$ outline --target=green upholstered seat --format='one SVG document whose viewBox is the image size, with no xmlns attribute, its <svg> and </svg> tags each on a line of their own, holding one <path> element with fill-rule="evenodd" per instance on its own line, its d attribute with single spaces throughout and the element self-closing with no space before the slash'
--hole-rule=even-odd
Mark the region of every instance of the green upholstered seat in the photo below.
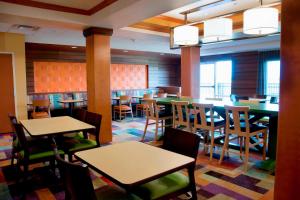
<svg viewBox="0 0 300 200">
<path fill-rule="evenodd" d="M 94 140 L 87 139 L 81 138 L 81 136 L 79 135 L 77 136 L 76 136 L 70 140 L 66 141 L 65 143 L 68 147 L 68 152 L 74 152 L 86 149 L 93 148 L 97 147 L 97 142 Z"/>
<path fill-rule="evenodd" d="M 30 153 L 29 158 L 29 160 L 33 160 L 40 159 L 53 156 L 55 155 L 53 150 L 49 150 L 51 151 L 46 151 L 36 152 Z M 22 159 L 24 158 L 24 152 L 23 150 L 19 152 L 19 158 Z M 58 150 L 58 153 L 61 155 L 65 154 L 64 153 L 64 151 L 60 150 Z"/>
<path fill-rule="evenodd" d="M 133 194 L 129 194 L 122 190 L 118 188 L 111 186 L 107 186 L 95 191 L 96 196 L 97 200 L 132 200 L 140 200 L 142 199 Z"/>
<path fill-rule="evenodd" d="M 134 189 L 133 193 L 142 198 L 143 199 L 156 199 L 172 193 L 181 189 L 188 187 L 189 183 L 189 178 L 183 174 L 179 172 L 175 172 L 175 173 L 170 174 L 163 177 L 150 182 L 144 184 Z"/>
</svg>

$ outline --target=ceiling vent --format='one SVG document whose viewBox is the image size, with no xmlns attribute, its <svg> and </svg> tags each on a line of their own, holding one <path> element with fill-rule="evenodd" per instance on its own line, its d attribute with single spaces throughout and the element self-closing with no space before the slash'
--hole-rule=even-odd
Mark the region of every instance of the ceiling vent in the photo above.
<svg viewBox="0 0 300 200">
<path fill-rule="evenodd" d="M 33 34 L 41 28 L 37 26 L 24 25 L 16 24 L 14 25 L 12 25 L 9 30 L 9 32 L 18 33 L 24 34 L 27 35 L 31 35 Z"/>
</svg>

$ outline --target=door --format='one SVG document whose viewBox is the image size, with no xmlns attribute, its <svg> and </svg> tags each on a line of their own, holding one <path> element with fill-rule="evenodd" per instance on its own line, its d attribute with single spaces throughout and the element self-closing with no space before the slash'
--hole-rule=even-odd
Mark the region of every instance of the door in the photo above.
<svg viewBox="0 0 300 200">
<path fill-rule="evenodd" d="M 11 128 L 10 122 L 8 117 L 8 113 L 15 114 L 14 93 L 13 69 L 12 60 L 12 55 L 10 54 L 1 54 L 0 52 L 0 95 L 1 99 L 0 108 L 0 133 L 7 133 L 12 131 Z"/>
</svg>

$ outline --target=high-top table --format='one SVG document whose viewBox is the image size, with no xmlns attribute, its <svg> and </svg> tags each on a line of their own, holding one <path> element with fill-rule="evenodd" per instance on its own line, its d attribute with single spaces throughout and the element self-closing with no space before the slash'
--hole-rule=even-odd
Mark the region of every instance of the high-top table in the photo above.
<svg viewBox="0 0 300 200">
<path fill-rule="evenodd" d="M 158 178 L 185 168 L 189 168 L 195 162 L 194 158 L 189 157 L 169 151 L 143 143 L 134 141 L 130 141 L 92 149 L 75 153 L 75 157 L 79 160 L 85 163 L 94 170 L 130 192 L 130 190 L 136 186 L 149 182 Z M 196 191 L 194 180 L 194 174 L 189 174 L 191 186 L 191 190 Z"/>
<path fill-rule="evenodd" d="M 241 102 L 221 101 L 205 100 L 201 99 L 183 98 L 157 98 L 157 103 L 166 106 L 166 112 L 172 112 L 171 107 L 171 101 L 187 101 L 191 104 L 188 106 L 192 107 L 192 103 L 206 103 L 213 104 L 216 112 L 225 119 L 226 118 L 224 106 L 226 105 L 233 106 L 250 106 L 249 114 L 253 115 L 255 116 L 248 121 L 254 122 L 266 116 L 270 117 L 269 118 L 269 132 L 268 147 L 267 156 L 270 158 L 269 161 L 270 165 L 273 165 L 273 162 L 276 158 L 277 133 L 278 120 L 279 104 L 261 103 L 256 103 L 258 104 Z M 266 167 L 261 167 L 264 168 Z"/>
</svg>

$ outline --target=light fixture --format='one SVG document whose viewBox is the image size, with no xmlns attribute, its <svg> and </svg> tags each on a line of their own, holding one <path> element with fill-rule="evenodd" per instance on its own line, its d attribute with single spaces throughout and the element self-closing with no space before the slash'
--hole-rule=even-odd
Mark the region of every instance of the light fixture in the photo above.
<svg viewBox="0 0 300 200">
<path fill-rule="evenodd" d="M 203 41 L 208 42 L 218 41 L 223 40 L 230 39 L 232 36 L 233 28 L 233 24 L 232 19 L 226 18 L 214 18 L 216 19 L 212 19 L 205 21 L 204 22 L 204 36 Z"/>
<path fill-rule="evenodd" d="M 179 26 L 174 28 L 174 44 L 177 45 L 186 45 L 184 46 L 191 45 L 195 45 L 199 43 L 199 32 L 198 27 L 189 25 L 187 25 L 187 14 L 185 14 L 185 21 L 186 25 Z"/>
<path fill-rule="evenodd" d="M 244 23 L 243 27 L 243 31 L 245 34 L 256 35 L 263 35 L 278 32 L 278 27 L 279 13 L 277 9 L 276 8 L 264 7 L 260 7 L 258 8 L 250 9 L 245 11 L 243 14 L 243 23 Z M 261 6 L 263 5 L 262 0 L 260 2 Z"/>
<path fill-rule="evenodd" d="M 79 47 L 73 46 L 70 48 L 75 49 Z"/>
</svg>

